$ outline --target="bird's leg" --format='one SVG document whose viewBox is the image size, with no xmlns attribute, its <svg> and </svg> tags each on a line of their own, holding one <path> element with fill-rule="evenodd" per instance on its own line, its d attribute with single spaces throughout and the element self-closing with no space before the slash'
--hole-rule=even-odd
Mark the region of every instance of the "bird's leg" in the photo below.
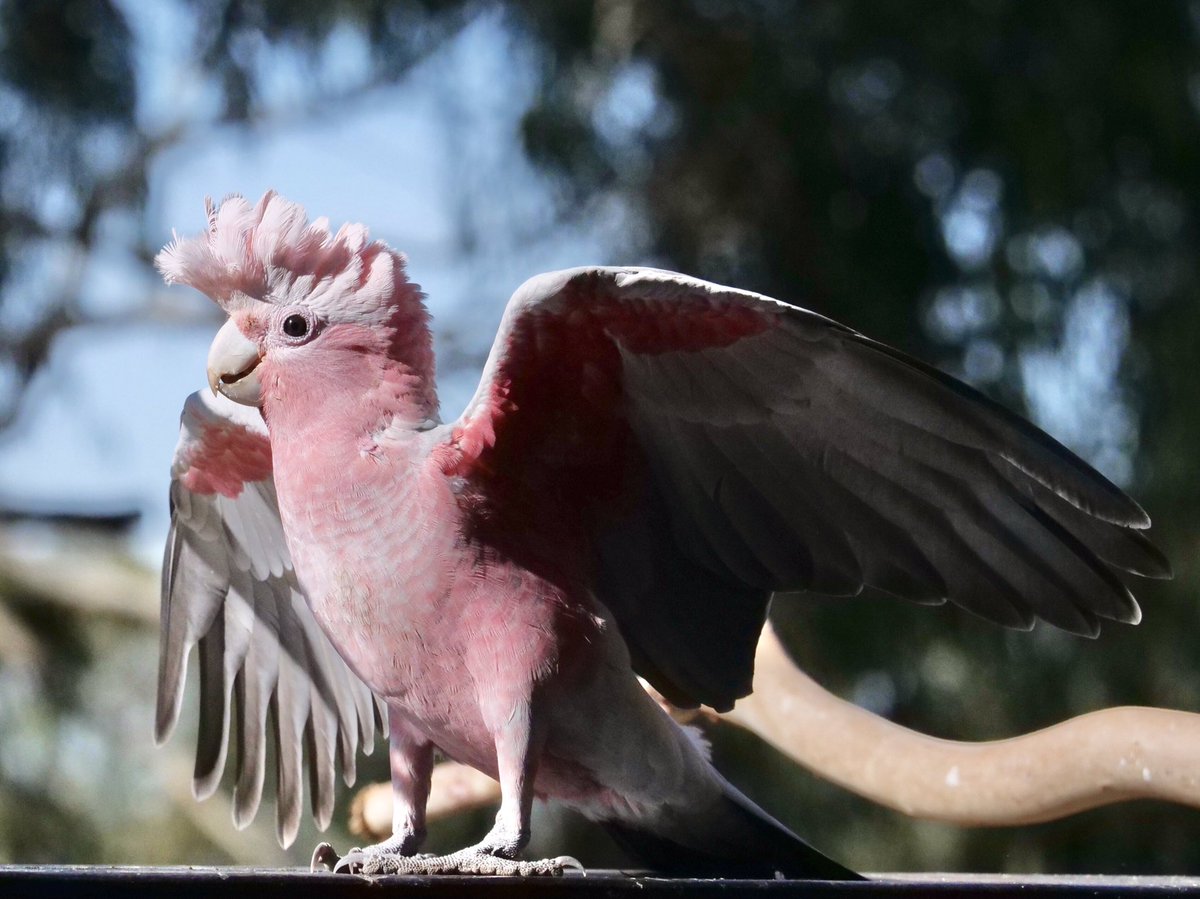
<svg viewBox="0 0 1200 899">
<path fill-rule="evenodd" d="M 475 845 L 444 856 L 413 855 L 393 850 L 378 851 L 395 841 L 408 825 L 406 814 L 397 809 L 397 834 L 388 842 L 363 850 L 354 850 L 337 864 L 337 869 L 366 874 L 477 874 L 511 876 L 560 875 L 568 868 L 583 869 L 577 861 L 568 857 L 531 861 L 519 861 L 515 858 L 529 840 L 534 778 L 540 741 L 533 739 L 528 703 L 521 703 L 497 730 L 495 740 L 502 799 L 494 826 L 484 839 Z M 396 767 L 393 763 L 393 776 L 395 784 Z"/>
<path fill-rule="evenodd" d="M 391 837 L 377 844 L 363 848 L 354 848 L 344 857 L 336 861 L 335 869 L 355 871 L 367 869 L 370 859 L 380 856 L 410 857 L 416 854 L 426 836 L 425 817 L 433 766 L 433 744 L 404 718 L 389 709 L 389 757 L 393 797 L 393 833 Z"/>
<path fill-rule="evenodd" d="M 426 836 L 425 817 L 433 767 L 433 745 L 404 720 L 389 710 L 389 757 L 393 799 L 393 836 L 376 847 L 407 856 L 417 853 Z"/>
<path fill-rule="evenodd" d="M 499 728 L 495 738 L 498 778 L 501 785 L 501 805 L 492 828 L 483 840 L 467 850 L 513 860 L 529 842 L 534 784 L 540 740 L 535 740 L 531 724 L 529 702 L 520 703 L 506 722 Z"/>
<path fill-rule="evenodd" d="M 458 872 L 521 876 L 536 875 L 562 875 L 567 868 L 583 870 L 578 860 L 565 856 L 534 861 L 517 861 L 516 857 L 529 841 L 535 777 L 543 740 L 533 725 L 530 700 L 524 700 L 516 705 L 494 732 L 498 777 L 501 787 L 501 805 L 491 830 L 479 843 L 445 857 Z"/>
</svg>

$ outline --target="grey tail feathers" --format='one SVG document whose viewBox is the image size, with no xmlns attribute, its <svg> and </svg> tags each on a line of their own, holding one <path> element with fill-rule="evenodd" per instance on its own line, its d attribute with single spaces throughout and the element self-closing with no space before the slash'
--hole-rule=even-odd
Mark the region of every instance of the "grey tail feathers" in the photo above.
<svg viewBox="0 0 1200 899">
<path fill-rule="evenodd" d="M 773 878 L 780 875 L 790 879 L 836 880 L 861 880 L 866 879 L 819 852 L 765 812 L 722 778 L 722 791 L 716 801 L 707 805 L 703 813 L 705 820 L 698 821 L 696 809 L 684 816 L 665 809 L 652 821 L 609 820 L 602 822 L 616 843 L 637 862 L 657 872 L 681 876 L 747 878 Z"/>
</svg>

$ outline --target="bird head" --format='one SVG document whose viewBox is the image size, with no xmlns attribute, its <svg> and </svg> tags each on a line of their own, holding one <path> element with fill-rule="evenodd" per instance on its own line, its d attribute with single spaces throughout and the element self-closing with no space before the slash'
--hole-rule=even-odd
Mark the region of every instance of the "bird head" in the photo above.
<svg viewBox="0 0 1200 899">
<path fill-rule="evenodd" d="M 269 191 L 255 205 L 240 196 L 230 196 L 217 205 L 206 199 L 208 229 L 195 238 L 176 238 L 156 256 L 156 264 L 168 284 L 185 283 L 205 293 L 230 316 L 214 340 L 207 360 L 210 388 L 239 403 L 269 410 L 272 404 L 285 404 L 289 395 L 306 397 L 350 391 L 365 392 L 389 379 L 397 384 L 392 392 L 414 406 L 413 415 L 436 414 L 432 352 L 427 315 L 419 288 L 407 279 L 404 256 L 379 241 L 370 241 L 364 225 L 348 224 L 331 234 L 327 218 L 309 222 L 304 208 Z"/>
</svg>

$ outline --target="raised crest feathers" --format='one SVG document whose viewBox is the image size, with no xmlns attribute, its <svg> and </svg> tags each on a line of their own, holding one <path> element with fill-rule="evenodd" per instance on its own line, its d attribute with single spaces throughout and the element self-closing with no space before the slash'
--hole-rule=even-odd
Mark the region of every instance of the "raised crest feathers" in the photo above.
<svg viewBox="0 0 1200 899">
<path fill-rule="evenodd" d="M 406 280 L 404 256 L 379 241 L 370 241 L 368 229 L 363 224 L 346 224 L 331 235 L 328 218 L 321 217 L 310 223 L 303 207 L 269 190 L 255 205 L 239 195 L 228 195 L 218 205 L 206 197 L 207 231 L 195 237 L 175 237 L 157 256 L 154 262 L 168 284 L 187 284 L 206 294 L 230 313 L 258 301 L 282 304 L 302 302 L 330 318 L 385 316 L 398 293 L 415 293 L 417 289 Z"/>
</svg>

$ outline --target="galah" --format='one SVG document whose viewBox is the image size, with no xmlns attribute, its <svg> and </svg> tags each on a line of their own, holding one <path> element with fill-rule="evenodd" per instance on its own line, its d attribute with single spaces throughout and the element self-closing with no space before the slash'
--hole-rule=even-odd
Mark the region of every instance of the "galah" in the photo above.
<svg viewBox="0 0 1200 899">
<path fill-rule="evenodd" d="M 1048 435 L 950 376 L 813 312 L 757 294 L 651 268 L 585 267 L 534 276 L 511 297 L 476 395 L 458 421 L 440 422 L 428 312 L 401 256 L 354 223 L 338 230 L 271 192 L 254 204 L 236 195 L 208 208 L 207 231 L 192 239 L 177 238 L 156 257 L 166 281 L 197 287 L 229 314 L 207 358 L 210 388 L 187 399 L 171 485 L 172 525 L 165 557 L 157 739 L 165 739 L 178 716 L 188 652 L 199 643 L 202 700 L 195 792 L 211 793 L 223 771 L 232 717 L 238 722 L 235 821 L 248 822 L 262 798 L 267 718 L 277 727 L 279 839 L 291 843 L 301 815 L 302 747 L 308 746 L 313 812 L 321 825 L 330 820 L 335 769 L 351 780 L 356 750 L 387 729 L 395 807 L 393 836 L 342 861 L 363 872 L 467 871 L 517 874 L 560 871 L 564 861 L 521 862 L 534 797 L 554 798 L 603 823 L 646 864 L 667 872 L 852 877 L 755 806 L 715 771 L 697 734 L 675 724 L 638 684 L 639 673 L 674 704 L 727 709 L 750 690 L 755 644 L 774 592 L 852 596 L 865 589 L 927 604 L 950 602 L 1009 627 L 1029 629 L 1037 617 L 1075 634 L 1096 635 L 1102 618 L 1135 624 L 1141 612 L 1118 573 L 1168 578 L 1169 564 L 1142 533 L 1150 519 L 1132 499 Z M 419 856 L 435 750 L 498 778 L 503 796 L 494 826 L 480 843 L 447 856 Z"/>
</svg>

